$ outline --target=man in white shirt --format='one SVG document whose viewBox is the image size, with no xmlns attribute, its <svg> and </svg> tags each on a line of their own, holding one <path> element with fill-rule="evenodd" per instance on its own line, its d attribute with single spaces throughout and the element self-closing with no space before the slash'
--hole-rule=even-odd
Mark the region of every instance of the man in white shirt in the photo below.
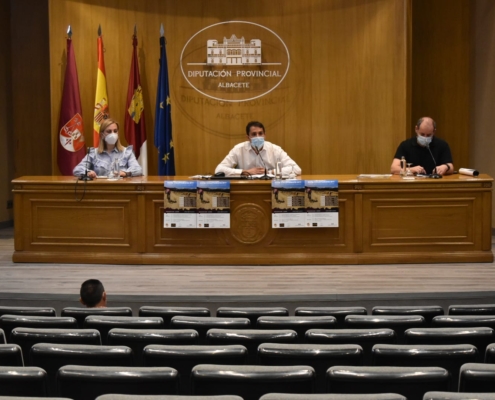
<svg viewBox="0 0 495 400">
<path fill-rule="evenodd" d="M 265 171 L 269 174 L 275 174 L 277 162 L 281 162 L 282 175 L 287 176 L 292 173 L 296 175 L 301 175 L 301 168 L 288 155 L 281 147 L 265 140 L 265 130 L 263 124 L 257 121 L 250 121 L 246 127 L 247 141 L 236 145 L 216 168 L 215 173 L 223 172 L 226 176 L 237 175 L 263 175 Z"/>
</svg>

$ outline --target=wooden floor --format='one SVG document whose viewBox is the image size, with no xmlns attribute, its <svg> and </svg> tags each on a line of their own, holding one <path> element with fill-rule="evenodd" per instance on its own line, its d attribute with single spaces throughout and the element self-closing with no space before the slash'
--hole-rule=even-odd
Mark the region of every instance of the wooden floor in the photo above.
<svg viewBox="0 0 495 400">
<path fill-rule="evenodd" d="M 495 263 L 457 264 L 354 265 L 310 266 L 179 266 L 173 265 L 153 266 L 131 265 L 45 264 L 17 264 L 12 262 L 13 244 L 13 228 L 0 230 L 0 304 L 37 305 L 52 301 L 63 306 L 75 305 L 81 281 L 91 278 L 100 279 L 104 284 L 112 305 L 131 304 L 136 308 L 140 304 L 171 302 L 187 305 L 211 304 L 213 308 L 221 304 L 257 305 L 284 305 L 290 308 L 299 305 L 344 305 L 359 304 L 370 307 L 375 304 L 393 303 L 398 305 L 416 303 L 448 304 L 454 302 L 460 303 L 487 302 L 495 303 Z"/>
</svg>

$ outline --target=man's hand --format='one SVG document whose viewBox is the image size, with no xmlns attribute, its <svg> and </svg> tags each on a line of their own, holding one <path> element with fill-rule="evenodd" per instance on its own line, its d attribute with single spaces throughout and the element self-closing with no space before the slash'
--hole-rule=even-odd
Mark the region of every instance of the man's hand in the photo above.
<svg viewBox="0 0 495 400">
<path fill-rule="evenodd" d="M 448 167 L 444 164 L 441 165 L 436 167 L 437 174 L 442 175 L 442 176 L 446 174 L 448 170 Z"/>
<path fill-rule="evenodd" d="M 242 175 L 258 175 L 263 174 L 265 173 L 265 169 L 262 167 L 256 167 L 247 170 L 243 170 L 242 173 Z"/>
<path fill-rule="evenodd" d="M 410 171 L 415 174 L 426 174 L 426 173 L 425 169 L 421 166 L 410 167 Z"/>
<path fill-rule="evenodd" d="M 87 176 L 91 178 L 96 178 L 97 176 L 97 174 L 93 171 L 88 171 Z"/>
</svg>

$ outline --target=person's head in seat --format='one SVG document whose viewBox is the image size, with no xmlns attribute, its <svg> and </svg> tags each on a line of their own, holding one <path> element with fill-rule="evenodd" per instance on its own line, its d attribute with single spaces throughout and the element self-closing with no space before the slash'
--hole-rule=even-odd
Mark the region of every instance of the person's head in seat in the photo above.
<svg viewBox="0 0 495 400">
<path fill-rule="evenodd" d="M 85 280 L 81 286 L 80 293 L 80 303 L 89 308 L 100 308 L 107 307 L 107 296 L 103 285 L 100 280 L 95 279 Z"/>
</svg>

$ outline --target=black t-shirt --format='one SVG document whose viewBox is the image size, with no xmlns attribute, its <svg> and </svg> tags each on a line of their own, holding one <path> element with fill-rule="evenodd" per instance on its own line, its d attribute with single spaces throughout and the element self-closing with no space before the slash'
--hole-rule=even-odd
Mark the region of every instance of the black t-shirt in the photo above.
<svg viewBox="0 0 495 400">
<path fill-rule="evenodd" d="M 432 173 L 435 166 L 432 155 L 436 162 L 436 165 L 439 166 L 443 164 L 452 163 L 452 158 L 450 148 L 447 142 L 434 136 L 430 145 L 431 155 L 427 148 L 419 145 L 415 136 L 402 142 L 399 146 L 394 157 L 395 158 L 400 159 L 404 157 L 407 163 L 412 163 L 413 167 L 419 165 L 423 167 L 428 174 Z"/>
</svg>

